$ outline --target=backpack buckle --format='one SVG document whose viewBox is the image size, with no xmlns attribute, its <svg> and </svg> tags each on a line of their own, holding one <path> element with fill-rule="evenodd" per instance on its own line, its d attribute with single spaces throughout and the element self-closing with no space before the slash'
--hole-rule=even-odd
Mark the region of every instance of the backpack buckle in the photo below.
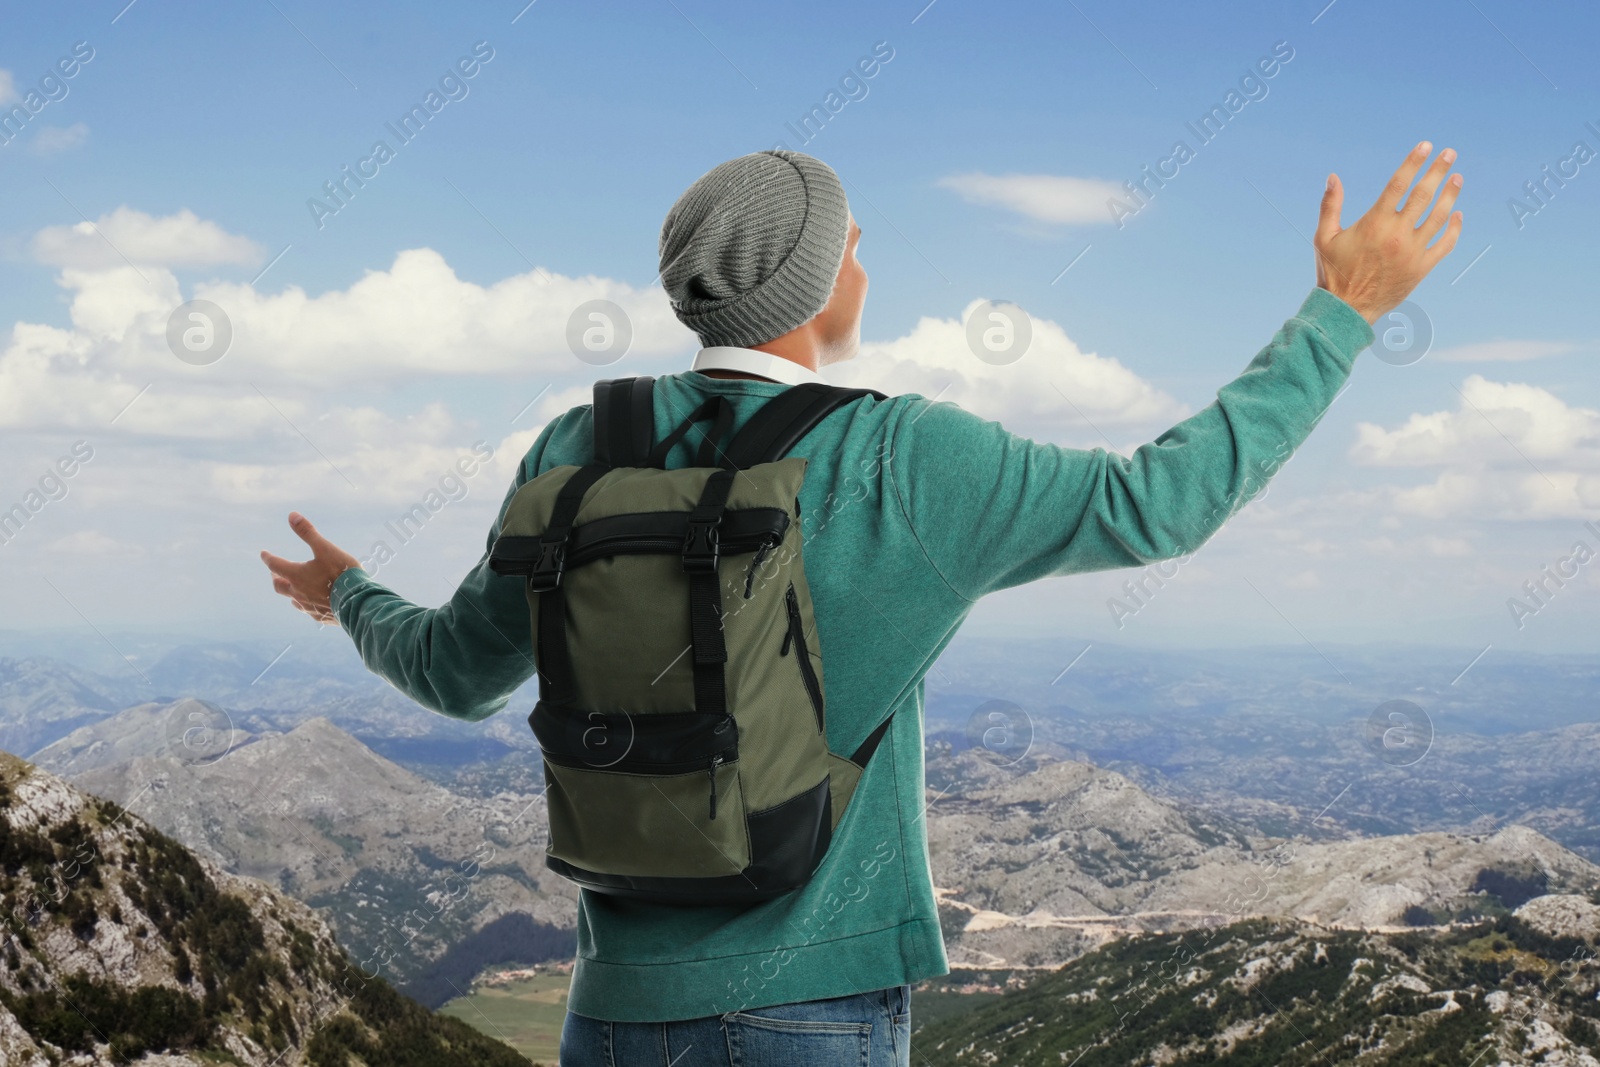
<svg viewBox="0 0 1600 1067">
<path fill-rule="evenodd" d="M 561 537 L 541 539 L 539 556 L 534 563 L 528 577 L 528 589 L 535 592 L 547 592 L 559 586 L 564 567 L 567 538 L 564 533 Z"/>
<path fill-rule="evenodd" d="M 720 554 L 720 539 L 718 533 L 718 520 L 690 520 L 682 552 L 682 569 L 691 573 L 716 572 Z"/>
</svg>

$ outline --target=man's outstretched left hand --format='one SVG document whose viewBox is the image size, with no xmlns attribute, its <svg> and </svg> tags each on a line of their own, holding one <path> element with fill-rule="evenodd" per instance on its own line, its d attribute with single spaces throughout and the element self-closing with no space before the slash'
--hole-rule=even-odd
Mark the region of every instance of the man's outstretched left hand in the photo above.
<svg viewBox="0 0 1600 1067">
<path fill-rule="evenodd" d="M 305 562 L 292 562 L 262 550 L 261 558 L 271 572 L 274 590 L 290 599 L 295 607 L 323 623 L 336 622 L 330 603 L 330 594 L 335 579 L 346 570 L 362 566 L 357 559 L 322 536 L 307 518 L 297 512 L 289 514 L 289 526 L 312 550 L 314 558 Z"/>
</svg>

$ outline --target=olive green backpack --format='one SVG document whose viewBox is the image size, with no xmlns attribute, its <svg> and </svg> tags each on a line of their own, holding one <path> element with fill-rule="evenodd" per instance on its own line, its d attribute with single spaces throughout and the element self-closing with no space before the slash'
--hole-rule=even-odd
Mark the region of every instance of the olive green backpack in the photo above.
<svg viewBox="0 0 1600 1067">
<path fill-rule="evenodd" d="M 515 492 L 488 560 L 496 574 L 524 578 L 531 615 L 540 694 L 529 720 L 543 754 L 549 824 L 548 867 L 589 890 L 667 903 L 733 905 L 768 899 L 805 883 L 817 868 L 866 764 L 889 725 L 886 718 L 848 758 L 828 749 L 822 662 L 803 564 L 799 498 L 807 460 L 785 455 L 822 417 L 871 392 L 808 384 L 790 387 L 766 403 L 721 449 L 734 412 L 724 396 L 712 396 L 659 442 L 655 442 L 651 377 L 596 382 L 593 407 L 594 460 L 585 466 L 555 466 Z M 693 467 L 665 470 L 669 450 L 705 422 Z"/>
</svg>

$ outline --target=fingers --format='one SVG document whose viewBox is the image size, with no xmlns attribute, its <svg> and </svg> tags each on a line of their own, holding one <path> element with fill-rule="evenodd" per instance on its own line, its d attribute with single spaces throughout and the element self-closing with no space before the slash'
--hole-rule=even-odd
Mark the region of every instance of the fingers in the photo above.
<svg viewBox="0 0 1600 1067">
<path fill-rule="evenodd" d="M 1375 206 L 1387 210 L 1396 210 L 1403 196 L 1432 149 L 1431 142 L 1422 141 L 1412 151 L 1391 178 Z"/>
<path fill-rule="evenodd" d="M 1402 217 L 1413 224 L 1421 217 L 1431 202 L 1438 187 L 1456 158 L 1456 152 L 1448 147 L 1442 152 L 1422 176 L 1410 193 L 1400 210 Z"/>
<path fill-rule="evenodd" d="M 304 570 L 307 564 L 294 562 L 277 556 L 263 550 L 260 554 L 261 558 L 275 577 L 281 577 L 293 580 Z"/>
<path fill-rule="evenodd" d="M 1329 240 L 1341 230 L 1340 221 L 1343 199 L 1343 187 L 1336 174 L 1329 174 L 1321 204 L 1319 220 L 1315 236 L 1315 243 L 1319 245 Z"/>
<path fill-rule="evenodd" d="M 1450 218 L 1449 223 L 1442 236 L 1427 250 L 1426 259 L 1429 270 L 1453 250 L 1462 228 L 1462 213 L 1457 211 Z"/>
<path fill-rule="evenodd" d="M 325 599 L 315 602 L 308 600 L 302 592 L 299 583 L 311 567 L 312 563 L 296 563 L 263 551 L 259 554 L 271 572 L 273 589 L 279 594 L 289 598 L 296 609 L 306 614 L 321 624 L 336 623 L 337 617 Z M 317 536 L 309 523 L 304 523 L 313 538 Z"/>
<path fill-rule="evenodd" d="M 312 549 L 315 556 L 321 556 L 325 550 L 333 547 L 331 543 L 319 533 L 310 521 L 298 512 L 292 512 L 289 517 L 289 524 L 294 533 L 298 536 Z"/>
<path fill-rule="evenodd" d="M 1462 175 L 1454 174 L 1447 181 L 1437 203 L 1420 229 L 1425 240 L 1431 240 L 1447 222 L 1464 180 Z"/>
</svg>

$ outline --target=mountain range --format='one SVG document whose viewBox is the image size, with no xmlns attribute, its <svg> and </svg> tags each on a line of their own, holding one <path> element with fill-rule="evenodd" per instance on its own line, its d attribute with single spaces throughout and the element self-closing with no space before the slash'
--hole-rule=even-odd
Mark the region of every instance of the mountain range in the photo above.
<svg viewBox="0 0 1600 1067">
<path fill-rule="evenodd" d="M 929 756 L 928 847 L 951 959 L 972 966 L 1053 966 L 1116 937 L 1140 931 L 1178 929 L 1254 916 L 1286 917 L 1338 926 L 1372 928 L 1430 925 L 1508 910 L 1535 895 L 1561 891 L 1588 892 L 1600 887 L 1600 868 L 1529 828 L 1512 826 L 1490 834 L 1425 833 L 1319 842 L 1265 838 L 1239 823 L 1148 793 L 1118 773 L 1086 763 L 1035 755 L 1014 765 L 996 762 L 977 749 L 954 754 L 947 749 Z"/>
<path fill-rule="evenodd" d="M 1579 695 L 1596 680 L 1592 667 L 1556 658 L 1533 667 L 1483 663 L 1451 683 L 1447 655 L 1335 654 L 1336 667 L 1311 656 L 1139 656 L 1099 646 L 1041 681 L 1026 672 L 1044 653 L 1023 643 L 1016 649 L 954 650 L 928 678 L 927 827 L 942 926 L 963 987 L 1003 972 L 1014 991 L 1065 974 L 1080 983 L 1110 981 L 1129 946 L 1241 928 L 1241 950 L 1298 936 L 1326 952 L 1358 942 L 1369 960 L 1388 950 L 1424 952 L 1434 990 L 1483 963 L 1477 936 L 1521 937 L 1527 910 L 1547 901 L 1584 902 L 1595 889 L 1600 800 L 1591 783 L 1600 729 L 1583 721 Z M 349 953 L 430 1007 L 463 993 L 486 966 L 571 958 L 575 892 L 543 867 L 544 816 L 539 757 L 520 713 L 469 725 L 428 713 L 326 649 L 302 656 L 203 644 L 165 649 L 122 678 L 37 657 L 0 661 L 0 738 L 27 743 L 36 763 L 143 816 L 227 874 L 261 879 L 315 907 Z M 1368 712 L 1398 694 L 1427 710 L 1430 743 L 1415 761 L 1389 762 L 1371 748 Z M 974 712 L 1008 696 L 1026 743 L 993 752 Z M 1182 1062 L 1223 1050 L 1168 1038 L 1123 1062 Z M 1230 1062 L 1294 1062 L 1290 1052 L 1251 1040 L 1228 1045 Z M 1537 681 L 1548 692 L 1513 723 L 1493 710 Z M 1420 1026 L 1405 1009 L 1373 1048 L 1393 1052 Z M 960 1062 L 1012 1062 L 1011 1053 L 977 1042 L 996 1058 Z M 1251 1034 L 1272 1031 L 1271 1020 L 1253 1019 Z M 1479 981 L 1480 1008 L 1495 989 Z M 1096 959 L 1112 970 L 1081 970 Z"/>
</svg>

